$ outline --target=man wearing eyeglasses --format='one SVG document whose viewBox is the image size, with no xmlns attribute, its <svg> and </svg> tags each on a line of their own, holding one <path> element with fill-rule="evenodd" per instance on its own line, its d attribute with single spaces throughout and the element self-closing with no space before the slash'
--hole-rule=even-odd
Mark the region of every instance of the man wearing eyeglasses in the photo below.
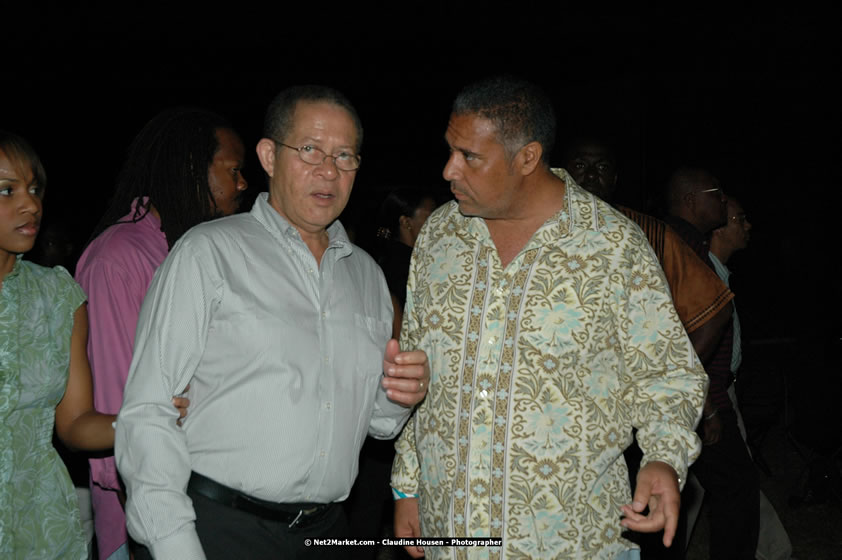
<svg viewBox="0 0 842 560">
<path fill-rule="evenodd" d="M 117 426 L 116 457 L 128 490 L 127 516 L 130 533 L 160 559 L 238 558 L 321 558 L 325 553 L 307 539 L 348 538 L 346 521 L 339 503 L 347 497 L 356 475 L 358 454 L 366 434 L 383 439 L 394 437 L 427 390 L 429 371 L 424 351 L 400 352 L 396 341 L 390 341 L 392 310 L 385 279 L 373 259 L 351 243 L 337 217 L 346 206 L 360 161 L 362 130 L 356 111 L 342 94 L 326 87 L 304 86 L 284 90 L 269 106 L 257 154 L 270 182 L 268 194 L 260 194 L 250 213 L 211 222 L 189 231 L 173 249 L 152 283 L 140 316 L 135 353 Z M 190 383 L 190 422 L 175 430 L 175 417 L 161 405 L 164 392 L 180 393 Z"/>
<path fill-rule="evenodd" d="M 692 469 L 705 491 L 711 513 L 710 554 L 711 559 L 754 558 L 759 532 L 759 483 L 756 470 L 738 429 L 737 417 L 727 391 L 733 380 L 731 365 L 733 342 L 733 321 L 729 322 L 713 354 L 704 364 L 710 383 L 700 428 L 704 446 L 701 454 Z M 728 223 L 727 200 L 717 179 L 707 170 L 695 168 L 680 168 L 669 179 L 667 194 L 669 216 L 665 219 L 713 270 L 713 264 L 709 256 L 711 231 Z"/>
</svg>

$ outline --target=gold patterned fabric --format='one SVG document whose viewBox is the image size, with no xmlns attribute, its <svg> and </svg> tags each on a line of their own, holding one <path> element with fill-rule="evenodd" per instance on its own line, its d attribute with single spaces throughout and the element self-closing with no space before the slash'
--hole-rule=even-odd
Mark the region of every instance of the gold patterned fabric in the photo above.
<svg viewBox="0 0 842 560">
<path fill-rule="evenodd" d="M 398 440 L 391 485 L 403 493 L 418 493 L 423 537 L 502 537 L 503 548 L 428 548 L 426 558 L 613 558 L 635 546 L 621 537 L 620 506 L 631 501 L 627 471 L 621 451 L 632 441 L 632 428 L 637 428 L 645 463 L 657 460 L 673 465 L 682 480 L 701 447 L 694 430 L 700 415 L 708 381 L 673 307 L 660 266 L 640 229 L 612 207 L 580 188 L 564 173 L 567 186 L 563 208 L 539 229 L 517 257 L 504 270 L 483 219 L 463 217 L 454 201 L 432 215 L 417 241 L 412 260 L 402 334 L 402 348 L 423 348 L 430 359 L 432 376 L 429 391 Z"/>
</svg>

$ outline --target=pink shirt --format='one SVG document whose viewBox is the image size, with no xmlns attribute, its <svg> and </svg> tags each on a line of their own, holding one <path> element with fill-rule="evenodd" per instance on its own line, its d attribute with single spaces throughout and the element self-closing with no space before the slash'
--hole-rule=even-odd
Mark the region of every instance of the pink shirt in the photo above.
<svg viewBox="0 0 842 560">
<path fill-rule="evenodd" d="M 118 414 L 123 400 L 123 392 L 131 361 L 136 327 L 141 304 L 156 270 L 168 254 L 166 238 L 161 229 L 160 220 L 150 212 L 138 222 L 117 224 L 108 228 L 87 247 L 77 264 L 76 279 L 88 296 L 89 333 L 88 354 L 92 370 L 95 406 L 98 411 L 110 414 Z M 95 514 L 95 526 L 101 560 L 107 558 L 127 540 L 125 516 L 115 491 L 120 488 L 114 457 L 110 456 L 104 459 L 90 459 L 92 500 Z M 128 220 L 134 212 L 134 203 L 132 211 L 121 220 Z"/>
</svg>

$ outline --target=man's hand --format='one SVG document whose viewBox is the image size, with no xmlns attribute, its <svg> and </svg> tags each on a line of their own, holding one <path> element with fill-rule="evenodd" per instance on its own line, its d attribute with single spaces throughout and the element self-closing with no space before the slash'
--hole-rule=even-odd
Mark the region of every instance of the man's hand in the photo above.
<svg viewBox="0 0 842 560">
<path fill-rule="evenodd" d="M 706 446 L 717 444 L 720 439 L 722 430 L 722 423 L 716 410 L 711 414 L 713 415 L 708 416 L 703 419 L 703 444 Z"/>
<path fill-rule="evenodd" d="M 394 501 L 394 533 L 396 538 L 420 538 L 421 534 L 420 529 L 418 502 L 418 498 L 405 498 Z M 423 547 L 417 546 L 404 546 L 405 549 L 412 558 L 420 558 L 425 556 Z"/>
<path fill-rule="evenodd" d="M 636 490 L 632 504 L 622 506 L 621 511 L 625 517 L 621 522 L 622 526 L 637 532 L 652 533 L 664 529 L 663 544 L 667 547 L 671 546 L 676 531 L 680 504 L 680 494 L 677 473 L 671 466 L 663 462 L 653 461 L 642 468 L 638 473 Z M 642 513 L 648 504 L 649 512 L 645 517 Z"/>
<path fill-rule="evenodd" d="M 387 344 L 383 365 L 384 376 L 381 383 L 391 400 L 407 407 L 411 407 L 422 401 L 426 394 L 429 385 L 430 373 L 426 353 L 420 350 L 401 352 L 397 339 L 391 339 Z"/>
</svg>

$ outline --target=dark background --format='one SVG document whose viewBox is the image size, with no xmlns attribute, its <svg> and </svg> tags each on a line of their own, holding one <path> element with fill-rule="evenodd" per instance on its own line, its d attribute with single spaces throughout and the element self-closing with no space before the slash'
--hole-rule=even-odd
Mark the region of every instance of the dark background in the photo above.
<svg viewBox="0 0 842 560">
<path fill-rule="evenodd" d="M 621 186 L 626 204 L 655 213 L 659 193 L 669 172 L 679 163 L 698 163 L 715 169 L 725 189 L 740 199 L 754 226 L 751 247 L 733 258 L 734 286 L 748 339 L 810 339 L 825 346 L 839 339 L 840 261 L 836 229 L 840 149 L 839 42 L 831 14 L 763 3 L 660 9 L 647 5 L 637 10 L 606 5 L 542 7 L 529 2 L 507 3 L 497 10 L 489 4 L 368 4 L 186 5 L 152 8 L 150 3 L 71 3 L 30 6 L 24 15 L 3 11 L 2 99 L 0 125 L 26 136 L 41 154 L 49 173 L 46 218 L 66 221 L 83 244 L 106 206 L 127 146 L 145 122 L 164 107 L 187 104 L 203 106 L 226 115 L 242 135 L 250 158 L 246 171 L 252 196 L 265 186 L 254 152 L 267 102 L 285 85 L 322 82 L 344 91 L 358 107 L 365 129 L 364 160 L 344 222 L 366 224 L 385 190 L 400 183 L 422 185 L 448 196 L 441 172 L 447 153 L 442 139 L 452 99 L 465 82 L 490 74 L 508 71 L 543 85 L 557 102 L 560 146 L 576 133 L 597 131 L 615 141 L 620 155 Z"/>
</svg>

